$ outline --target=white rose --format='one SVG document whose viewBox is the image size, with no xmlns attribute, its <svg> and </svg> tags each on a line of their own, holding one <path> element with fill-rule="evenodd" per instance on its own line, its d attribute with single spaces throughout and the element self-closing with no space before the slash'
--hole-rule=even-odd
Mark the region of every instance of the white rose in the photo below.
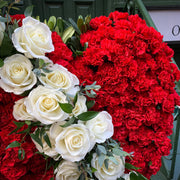
<svg viewBox="0 0 180 180">
<path fill-rule="evenodd" d="M 105 111 L 100 112 L 95 118 L 94 118 L 86 122 L 86 125 L 89 130 L 91 134 L 91 136 L 94 140 L 94 141 L 98 143 L 102 143 L 106 141 L 106 139 L 110 138 L 113 134 L 114 132 L 114 128 L 112 122 L 112 118 L 110 114 Z"/>
<path fill-rule="evenodd" d="M 5 27 L 5 23 L 4 22 L 0 22 L 0 46 L 1 46 L 4 36 Z"/>
<path fill-rule="evenodd" d="M 125 166 L 124 167 L 125 161 L 123 157 L 123 161 L 120 156 L 115 156 L 116 160 L 118 163 L 118 165 L 113 162 L 114 161 L 109 160 L 108 163 L 108 168 L 107 170 L 104 163 L 102 166 L 103 167 L 100 167 L 98 161 L 98 157 L 96 153 L 95 154 L 94 152 L 93 157 L 91 161 L 91 166 L 97 170 L 97 171 L 94 172 L 94 175 L 100 180 L 116 180 L 116 179 L 121 177 L 124 174 Z"/>
<path fill-rule="evenodd" d="M 45 53 L 54 51 L 54 47 L 52 43 L 51 34 L 51 32 L 49 28 L 46 24 L 42 23 L 39 21 L 30 17 L 25 17 L 22 22 L 22 26 L 16 29 L 15 30 L 12 36 L 12 41 L 14 45 L 17 50 L 18 51 L 25 54 L 28 58 L 37 58 L 46 59 L 45 54 Z"/>
<path fill-rule="evenodd" d="M 18 95 L 23 93 L 25 91 L 30 89 L 36 84 L 37 80 L 36 76 L 35 75 L 32 70 L 33 67 L 29 59 L 24 56 L 20 54 L 16 54 L 9 57 L 8 57 L 4 60 L 4 64 L 2 68 L 0 68 L 0 78 L 1 76 L 0 83 L 0 87 L 6 91 L 7 92 L 13 92 L 13 93 Z"/>
<path fill-rule="evenodd" d="M 16 120 L 34 120 L 34 118 L 28 113 L 25 105 L 24 102 L 26 98 L 23 98 L 15 102 L 15 104 L 13 108 L 13 115 Z"/>
<path fill-rule="evenodd" d="M 67 161 L 63 160 L 55 170 L 56 178 L 56 180 L 77 180 L 79 177 L 81 173 L 78 169 L 78 165 L 76 163 L 69 161 Z"/>
<path fill-rule="evenodd" d="M 78 95 L 77 101 L 73 110 L 72 109 L 72 113 L 76 116 L 77 116 L 82 113 L 87 111 L 86 101 L 86 97 L 81 95 Z"/>
<path fill-rule="evenodd" d="M 73 125 L 66 127 L 59 135 L 56 139 L 56 145 L 55 143 L 56 149 L 56 151 L 60 153 L 63 159 L 73 162 L 82 160 L 91 149 L 91 144 L 89 132 L 85 125 L 81 124 L 73 124 Z"/>
<path fill-rule="evenodd" d="M 63 111 L 60 107 L 58 102 L 65 103 L 67 103 L 66 97 L 62 92 L 52 89 L 47 88 L 40 85 L 38 87 L 32 90 L 28 96 L 26 102 L 25 100 L 26 109 L 27 107 L 27 112 L 30 114 L 42 123 L 45 124 L 52 124 L 55 122 L 59 122 L 64 120 L 68 118 L 68 114 Z"/>
<path fill-rule="evenodd" d="M 77 92 L 79 89 L 79 87 L 75 85 L 79 85 L 79 81 L 77 77 L 73 74 L 68 71 L 67 69 L 60 65 L 56 64 L 53 64 L 55 65 L 49 67 L 49 70 L 52 72 L 46 73 L 43 72 L 44 75 L 45 73 L 45 76 L 40 76 L 39 79 L 42 84 L 47 87 L 55 89 L 60 89 L 65 92 L 69 95 L 73 97 L 74 97 Z"/>
<path fill-rule="evenodd" d="M 49 131 L 46 131 L 47 134 L 49 138 L 51 145 L 51 147 L 49 147 L 49 145 L 45 142 L 44 138 L 41 139 L 43 146 L 43 148 L 35 141 L 32 139 L 32 140 L 36 146 L 36 148 L 37 148 L 39 152 L 43 153 L 51 157 L 55 160 L 58 160 L 60 156 L 59 155 L 57 151 L 55 149 L 55 139 L 60 133 L 63 129 L 60 125 L 62 125 L 65 123 L 63 122 L 57 122 L 59 123 L 55 123 L 50 127 Z"/>
</svg>

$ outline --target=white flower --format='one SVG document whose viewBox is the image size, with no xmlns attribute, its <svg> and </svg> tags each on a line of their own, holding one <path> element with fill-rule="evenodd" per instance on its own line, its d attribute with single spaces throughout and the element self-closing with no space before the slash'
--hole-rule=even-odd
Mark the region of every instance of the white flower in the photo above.
<svg viewBox="0 0 180 180">
<path fill-rule="evenodd" d="M 48 145 L 44 139 L 44 138 L 41 139 L 43 146 L 43 148 L 35 141 L 32 139 L 32 140 L 36 146 L 36 148 L 37 148 L 39 152 L 43 153 L 51 157 L 55 160 L 58 160 L 60 156 L 56 150 L 55 149 L 55 139 L 60 133 L 63 129 L 60 125 L 62 125 L 65 123 L 63 122 L 57 122 L 59 123 L 55 123 L 50 127 L 49 131 L 46 131 L 47 134 L 49 138 L 51 145 L 51 147 Z"/>
<path fill-rule="evenodd" d="M 25 105 L 24 102 L 26 98 L 23 98 L 15 102 L 15 104 L 13 108 L 13 115 L 16 120 L 34 120 L 34 118 L 28 113 Z"/>
<path fill-rule="evenodd" d="M 81 173 L 78 169 L 78 165 L 76 163 L 68 161 L 63 160 L 55 170 L 56 178 L 56 180 L 77 180 L 79 177 Z"/>
<path fill-rule="evenodd" d="M 1 46 L 4 36 L 5 27 L 5 23 L 4 22 L 0 22 L 0 46 Z"/>
<path fill-rule="evenodd" d="M 54 51 L 54 47 L 52 43 L 51 34 L 51 32 L 49 28 L 46 24 L 42 23 L 39 21 L 30 17 L 25 17 L 22 22 L 22 26 L 16 29 L 15 30 L 12 36 L 12 41 L 14 45 L 17 50 L 18 51 L 25 54 L 28 58 L 38 58 L 45 59 L 45 53 Z"/>
<path fill-rule="evenodd" d="M 82 113 L 87 111 L 86 101 L 86 97 L 81 95 L 78 95 L 77 100 L 77 101 L 73 110 L 72 109 L 72 113 L 76 116 L 77 116 Z"/>
<path fill-rule="evenodd" d="M 100 112 L 95 118 L 94 118 L 86 122 L 86 125 L 89 130 L 91 134 L 91 136 L 94 140 L 94 141 L 98 143 L 102 143 L 106 141 L 106 139 L 110 138 L 113 135 L 114 131 L 113 125 L 112 122 L 112 118 L 110 114 L 105 111 Z"/>
<path fill-rule="evenodd" d="M 82 160 L 85 156 L 91 149 L 91 144 L 89 132 L 85 125 L 81 124 L 73 124 L 73 125 L 66 127 L 59 135 L 56 139 L 56 151 L 60 153 L 63 159 L 73 162 Z"/>
<path fill-rule="evenodd" d="M 46 73 L 42 72 L 46 75 L 44 76 L 40 76 L 39 79 L 44 86 L 55 89 L 60 89 L 65 92 L 69 95 L 73 97 L 74 97 L 77 92 L 79 89 L 79 87 L 75 85 L 79 85 L 79 81 L 77 77 L 73 74 L 68 71 L 67 69 L 60 65 L 56 64 L 53 64 L 55 65 L 49 67 L 49 70 L 52 72 Z"/>
<path fill-rule="evenodd" d="M 108 163 L 108 168 L 107 170 L 104 163 L 102 166 L 103 167 L 100 167 L 98 161 L 98 157 L 96 153 L 95 154 L 94 152 L 93 157 L 91 161 L 91 166 L 97 170 L 97 171 L 94 172 L 94 175 L 100 180 L 116 180 L 116 179 L 121 177 L 124 174 L 125 166 L 124 167 L 125 162 L 124 157 L 122 160 L 120 156 L 115 156 L 115 158 L 118 163 L 118 165 L 113 162 L 114 161 L 109 160 Z"/>
<path fill-rule="evenodd" d="M 0 83 L 0 87 L 5 90 L 4 91 L 8 92 L 12 92 L 15 94 L 21 94 L 25 91 L 30 89 L 36 84 L 37 80 L 36 76 L 35 75 L 32 71 L 33 66 L 32 65 L 29 59 L 24 56 L 20 54 L 16 54 L 9 57 L 8 57 L 4 60 L 4 64 L 2 68 L 0 68 L 0 78 L 1 76 Z"/>
<path fill-rule="evenodd" d="M 60 107 L 58 102 L 65 103 L 67 103 L 66 97 L 62 92 L 52 89 L 47 88 L 40 85 L 38 87 L 32 90 L 28 96 L 26 102 L 25 100 L 25 104 L 27 108 L 27 112 L 30 114 L 42 123 L 45 124 L 52 124 L 55 122 L 59 122 L 64 120 L 68 118 L 68 114 L 65 113 Z"/>
</svg>

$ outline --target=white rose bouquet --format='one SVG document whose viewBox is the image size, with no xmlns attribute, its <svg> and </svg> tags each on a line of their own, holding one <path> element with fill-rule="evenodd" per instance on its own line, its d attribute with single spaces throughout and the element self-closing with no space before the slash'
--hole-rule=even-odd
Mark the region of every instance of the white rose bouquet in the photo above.
<svg viewBox="0 0 180 180">
<path fill-rule="evenodd" d="M 94 105 L 94 101 L 89 99 L 95 96 L 100 87 L 96 82 L 90 85 L 79 84 L 78 78 L 61 65 L 55 64 L 46 57 L 46 53 L 54 51 L 51 35 L 51 31 L 47 24 L 41 22 L 29 16 L 23 19 L 21 28 L 16 21 L 12 22 L 10 17 L 7 13 L 8 18 L 1 17 L 0 21 L 0 47 L 7 41 L 12 40 L 12 51 L 1 54 L 0 66 L 0 87 L 7 92 L 26 96 L 15 102 L 13 110 L 13 117 L 17 120 L 15 123 L 17 127 L 12 133 L 25 133 L 25 136 L 30 136 L 36 147 L 39 153 L 43 155 L 46 159 L 51 158 L 51 166 L 53 166 L 56 180 L 83 179 L 98 179 L 103 180 L 132 179 L 134 178 L 147 179 L 139 173 L 134 172 L 137 168 L 125 162 L 125 156 L 132 158 L 131 155 L 123 151 L 119 143 L 112 139 L 114 131 L 111 115 L 107 111 L 98 112 L 89 110 Z M 19 148 L 18 155 L 21 160 L 25 158 L 25 152 L 21 145 L 23 143 L 18 141 L 14 141 L 8 145 L 6 149 L 13 148 Z M 65 30 L 65 36 L 61 36 L 65 43 L 67 39 L 67 34 L 72 36 L 76 30 L 71 26 Z M 19 132 L 20 128 L 24 125 L 29 127 L 25 130 Z M 54 23 L 52 16 L 49 21 L 49 26 Z M 130 173 L 125 173 L 125 168 L 129 169 Z M 12 33 L 7 29 L 12 28 Z"/>
</svg>

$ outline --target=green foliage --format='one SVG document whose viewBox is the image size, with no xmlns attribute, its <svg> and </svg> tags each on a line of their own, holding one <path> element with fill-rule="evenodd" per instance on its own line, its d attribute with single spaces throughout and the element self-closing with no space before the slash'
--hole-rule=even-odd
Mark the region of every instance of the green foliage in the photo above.
<svg viewBox="0 0 180 180">
<path fill-rule="evenodd" d="M 87 108 L 90 109 L 94 106 L 95 102 L 94 100 L 89 100 L 91 101 L 87 101 L 86 104 Z"/>
<path fill-rule="evenodd" d="M 68 19 L 72 26 L 75 30 L 78 35 L 81 35 L 81 32 L 77 25 L 72 18 L 68 18 Z"/>
<path fill-rule="evenodd" d="M 62 110 L 67 113 L 72 113 L 73 108 L 74 108 L 71 104 L 67 103 L 60 103 L 59 101 L 59 104 Z"/>
<path fill-rule="evenodd" d="M 4 64 L 4 61 L 0 58 L 0 66 L 1 68 Z"/>
<path fill-rule="evenodd" d="M 75 30 L 72 26 L 68 26 L 70 27 L 66 28 L 62 35 L 62 37 L 61 37 L 63 42 L 66 43 L 68 39 L 72 37 L 75 31 Z"/>
<path fill-rule="evenodd" d="M 31 138 L 35 141 L 43 148 L 42 140 L 40 139 L 38 134 L 30 134 Z"/>
<path fill-rule="evenodd" d="M 89 112 L 84 112 L 77 116 L 78 119 L 82 121 L 87 121 L 92 119 L 98 115 L 99 113 L 100 112 L 92 111 L 87 111 Z"/>
<path fill-rule="evenodd" d="M 25 153 L 24 149 L 20 148 L 18 151 L 18 157 L 21 161 L 22 160 L 25 158 Z"/>
<path fill-rule="evenodd" d="M 51 16 L 49 19 L 47 24 L 51 31 L 53 31 L 56 25 L 56 17 L 55 16 Z"/>
<path fill-rule="evenodd" d="M 11 40 L 6 32 L 5 34 L 4 32 L 4 37 L 2 43 L 0 47 L 0 51 L 1 57 L 4 57 L 11 56 L 13 51 L 15 50 Z"/>
<path fill-rule="evenodd" d="M 77 25 L 79 29 L 81 32 L 81 33 L 85 33 L 90 27 L 89 22 L 90 24 L 91 16 L 89 15 L 85 17 L 85 22 L 82 16 L 81 15 L 78 17 L 77 24 Z"/>
<path fill-rule="evenodd" d="M 33 11 L 33 5 L 32 5 L 30 6 L 29 6 L 25 9 L 24 14 L 26 17 L 29 16 L 31 16 Z"/>
<path fill-rule="evenodd" d="M 20 147 L 21 144 L 17 141 L 13 141 L 13 142 L 9 144 L 6 148 L 7 149 L 16 147 Z"/>
<path fill-rule="evenodd" d="M 76 118 L 75 117 L 71 117 L 70 120 L 69 120 L 63 125 L 60 126 L 64 128 L 69 126 L 75 122 Z"/>
</svg>

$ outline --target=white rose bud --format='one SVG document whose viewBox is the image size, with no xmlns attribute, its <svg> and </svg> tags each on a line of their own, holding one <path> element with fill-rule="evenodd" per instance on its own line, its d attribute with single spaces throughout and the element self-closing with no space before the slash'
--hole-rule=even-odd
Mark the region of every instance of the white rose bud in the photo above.
<svg viewBox="0 0 180 180">
<path fill-rule="evenodd" d="M 5 23 L 4 22 L 0 22 L 0 46 L 1 46 L 4 36 L 5 27 Z"/>
<path fill-rule="evenodd" d="M 32 90 L 28 96 L 26 102 L 25 100 L 26 109 L 27 107 L 27 112 L 32 115 L 35 119 L 39 120 L 41 123 L 46 124 L 54 124 L 52 123 L 63 121 L 68 118 L 69 115 L 63 111 L 60 107 L 58 102 L 63 103 L 67 103 L 66 97 L 62 92 L 52 89 L 47 88 L 40 85 L 38 87 Z"/>
<path fill-rule="evenodd" d="M 5 90 L 3 91 L 9 92 L 13 92 L 13 93 L 18 95 L 23 93 L 24 91 L 29 90 L 36 84 L 37 80 L 36 76 L 35 75 L 32 70 L 33 67 L 29 59 L 24 56 L 20 54 L 16 54 L 9 57 L 8 57 L 4 60 L 4 64 L 2 68 L 0 68 L 0 78 L 1 76 L 0 83 L 0 87 Z"/>
<path fill-rule="evenodd" d="M 32 140 L 36 146 L 36 148 L 37 148 L 39 152 L 43 153 L 51 157 L 55 160 L 58 160 L 60 156 L 59 155 L 57 151 L 55 149 L 55 139 L 60 133 L 63 129 L 60 125 L 62 125 L 65 123 L 63 122 L 57 122 L 59 123 L 55 123 L 50 127 L 49 131 L 46 132 L 49 138 L 51 144 L 51 148 L 45 141 L 43 137 L 41 140 L 43 145 L 43 148 L 35 141 L 32 139 Z"/>
<path fill-rule="evenodd" d="M 25 105 L 24 102 L 26 98 L 23 98 L 15 102 L 15 104 L 13 108 L 13 115 L 16 120 L 34 120 L 34 118 L 28 113 Z"/>
<path fill-rule="evenodd" d="M 82 160 L 91 149 L 91 144 L 89 132 L 85 125 L 81 124 L 74 124 L 70 126 L 69 126 L 62 131 L 56 139 L 56 145 L 55 143 L 56 149 L 56 151 L 61 155 L 63 159 L 73 162 Z"/>
<path fill-rule="evenodd" d="M 39 79 L 42 84 L 47 87 L 59 90 L 59 89 L 65 92 L 69 95 L 73 97 L 74 97 L 77 92 L 79 89 L 79 87 L 75 85 L 79 85 L 79 81 L 77 77 L 73 74 L 68 71 L 67 69 L 60 65 L 56 64 L 53 64 L 55 65 L 49 67 L 49 70 L 52 72 L 46 73 L 43 72 L 44 75 L 45 73 L 45 76 L 39 76 Z"/>
<path fill-rule="evenodd" d="M 87 111 L 86 101 L 86 97 L 81 95 L 78 95 L 77 101 L 73 110 L 72 109 L 72 113 L 76 116 L 77 116 L 82 113 Z"/>
<path fill-rule="evenodd" d="M 94 172 L 94 175 L 100 180 L 116 180 L 116 179 L 121 177 L 124 174 L 125 166 L 124 167 L 125 161 L 123 157 L 123 161 L 120 156 L 115 156 L 115 158 L 118 163 L 118 165 L 113 162 L 114 161 L 109 160 L 108 163 L 108 168 L 107 170 L 104 163 L 102 166 L 103 167 L 100 167 L 98 161 L 98 157 L 96 153 L 95 154 L 94 152 L 93 157 L 91 161 L 91 166 L 97 170 L 97 171 Z"/>
<path fill-rule="evenodd" d="M 105 111 L 100 112 L 95 118 L 94 118 L 86 122 L 86 125 L 89 130 L 91 134 L 91 136 L 94 140 L 94 141 L 98 143 L 102 143 L 106 141 L 106 139 L 110 138 L 113 134 L 114 132 L 114 128 L 112 122 L 112 118 L 110 114 Z"/>
<path fill-rule="evenodd" d="M 55 170 L 56 178 L 56 180 L 77 180 L 79 177 L 81 173 L 78 169 L 78 165 L 76 163 L 68 161 L 63 160 Z"/>
<path fill-rule="evenodd" d="M 46 53 L 48 53 L 54 51 L 54 47 L 52 43 L 51 32 L 49 28 L 46 24 L 42 23 L 39 21 L 30 17 L 25 17 L 22 22 L 22 26 L 16 29 L 12 35 L 12 41 L 14 45 L 17 50 L 18 51 L 25 54 L 28 58 L 37 58 L 46 59 L 45 54 Z"/>
</svg>

